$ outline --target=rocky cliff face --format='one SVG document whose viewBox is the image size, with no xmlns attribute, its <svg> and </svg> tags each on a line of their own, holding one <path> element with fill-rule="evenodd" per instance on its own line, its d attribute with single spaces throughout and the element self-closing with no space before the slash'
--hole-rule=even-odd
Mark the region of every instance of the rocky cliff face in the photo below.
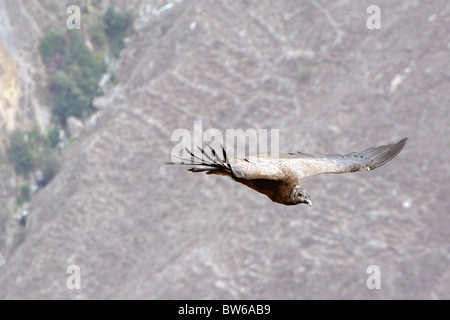
<svg viewBox="0 0 450 320">
<path fill-rule="evenodd" d="M 4 146 L 4 138 L 6 133 L 16 128 L 29 128 L 36 125 L 43 131 L 48 124 L 50 116 L 49 110 L 45 105 L 45 83 L 45 79 L 43 67 L 37 48 L 39 40 L 49 26 L 57 21 L 52 11 L 48 10 L 48 6 L 43 2 L 30 3 L 21 1 L 3 1 L 0 5 L 0 15 L 2 22 L 0 30 L 0 86 L 2 93 L 0 100 L 0 136 Z"/>
<path fill-rule="evenodd" d="M 13 108 L 12 106 L 18 106 L 18 98 L 16 85 L 17 75 L 17 67 L 16 63 L 12 57 L 8 55 L 8 54 L 4 48 L 0 48 L 0 64 L 2 68 L 0 84 L 2 93 L 1 110 L 2 127 L 10 130 L 14 125 L 15 121 L 15 114 L 18 110 Z"/>
<path fill-rule="evenodd" d="M 119 83 L 102 98 L 102 110 L 89 119 L 83 136 L 65 154 L 62 170 L 55 179 L 32 199 L 26 239 L 0 269 L 0 298 L 281 298 L 449 298 L 449 207 L 447 197 L 449 189 L 449 141 L 448 103 L 450 99 L 449 20 L 450 8 L 446 1 L 423 1 L 382 4 L 382 30 L 366 29 L 368 0 L 359 3 L 312 1 L 298 3 L 290 1 L 186 1 L 164 2 L 134 1 L 131 7 L 136 16 L 136 31 L 118 61 Z M 406 148 L 394 161 L 372 172 L 318 177 L 304 183 L 313 198 L 314 206 L 283 207 L 225 178 L 190 174 L 182 168 L 164 166 L 170 157 L 172 131 L 178 128 L 193 129 L 193 120 L 203 120 L 203 128 L 280 128 L 280 150 L 289 151 L 344 153 L 409 137 Z M 81 266 L 82 290 L 68 290 L 66 268 L 73 264 Z M 367 290 L 367 267 L 374 264 L 381 267 L 382 290 Z M 0 7 L 4 14 L 25 20 L 39 10 L 22 5 L 17 10 L 9 6 Z M 18 87 L 26 83 L 17 76 L 23 68 L 9 48 L 2 59 L 16 59 L 9 66 Z M 37 57 L 38 32 L 21 43 Z M 13 25 L 1 31 L 1 45 L 6 49 L 8 38 L 18 27 Z M 31 89 L 29 101 L 39 101 L 39 94 Z M 39 65 L 38 59 L 22 59 Z M 11 82 L 2 79 L 3 88 Z M 2 101 L 12 99 L 4 93 Z M 13 110 L 20 108 L 11 100 Z"/>
</svg>

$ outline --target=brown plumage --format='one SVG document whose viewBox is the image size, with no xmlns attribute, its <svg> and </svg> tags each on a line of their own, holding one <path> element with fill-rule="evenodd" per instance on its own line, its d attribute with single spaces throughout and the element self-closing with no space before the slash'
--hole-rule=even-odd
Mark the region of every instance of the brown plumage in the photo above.
<svg viewBox="0 0 450 320">
<path fill-rule="evenodd" d="M 318 174 L 341 173 L 372 170 L 383 165 L 394 158 L 403 148 L 408 138 L 405 138 L 395 144 L 390 144 L 368 149 L 361 152 L 354 152 L 344 155 L 328 155 L 299 153 L 259 154 L 242 159 L 234 159 L 230 162 L 223 147 L 220 154 L 212 149 L 210 154 L 199 148 L 203 155 L 203 160 L 187 150 L 192 157 L 188 162 L 179 163 L 194 166 L 188 171 L 229 176 L 234 180 L 268 196 L 272 201 L 286 205 L 295 205 L 301 203 L 312 205 L 310 195 L 300 184 L 301 180 Z"/>
</svg>

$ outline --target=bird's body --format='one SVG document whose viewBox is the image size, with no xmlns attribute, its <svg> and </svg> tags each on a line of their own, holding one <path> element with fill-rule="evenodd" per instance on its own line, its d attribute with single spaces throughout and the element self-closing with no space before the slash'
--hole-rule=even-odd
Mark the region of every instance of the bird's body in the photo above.
<svg viewBox="0 0 450 320">
<path fill-rule="evenodd" d="M 362 152 L 354 152 L 344 155 L 328 155 L 299 153 L 273 153 L 259 154 L 242 159 L 235 159 L 229 160 L 224 148 L 221 155 L 212 149 L 210 155 L 201 149 L 203 160 L 190 152 L 192 157 L 189 162 L 179 163 L 193 166 L 189 170 L 193 172 L 204 172 L 211 174 L 230 176 L 232 179 L 268 196 L 272 201 L 286 205 L 295 205 L 301 203 L 311 205 L 311 200 L 309 194 L 300 184 L 301 180 L 318 174 L 341 173 L 372 170 L 393 159 L 403 148 L 407 139 L 407 137 L 397 143 L 368 149 Z"/>
</svg>

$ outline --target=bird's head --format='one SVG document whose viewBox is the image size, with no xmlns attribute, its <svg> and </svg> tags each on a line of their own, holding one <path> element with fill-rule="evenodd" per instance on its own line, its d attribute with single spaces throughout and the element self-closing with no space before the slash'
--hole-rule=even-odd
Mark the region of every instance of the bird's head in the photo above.
<svg viewBox="0 0 450 320">
<path fill-rule="evenodd" d="M 312 203 L 311 198 L 308 192 L 303 188 L 299 186 L 296 186 L 293 190 L 291 196 L 292 202 L 294 202 L 294 204 L 301 204 L 301 203 L 309 205 L 311 207 L 312 207 Z"/>
</svg>

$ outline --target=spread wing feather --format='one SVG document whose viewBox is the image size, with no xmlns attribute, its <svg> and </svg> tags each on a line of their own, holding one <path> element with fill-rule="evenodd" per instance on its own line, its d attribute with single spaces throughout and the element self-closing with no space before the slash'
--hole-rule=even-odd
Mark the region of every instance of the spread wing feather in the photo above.
<svg viewBox="0 0 450 320">
<path fill-rule="evenodd" d="M 372 170 L 384 164 L 394 158 L 403 148 L 407 139 L 407 137 L 397 143 L 371 148 L 361 152 L 354 152 L 343 155 L 327 155 L 299 153 L 278 154 L 270 153 L 247 157 L 243 160 L 229 159 L 223 146 L 221 155 L 210 147 L 210 154 L 199 148 L 202 154 L 201 158 L 187 149 L 186 150 L 191 157 L 190 159 L 180 159 L 182 164 L 191 166 L 188 171 L 229 176 L 234 180 L 268 196 L 272 201 L 288 205 L 303 203 L 311 204 L 310 196 L 299 184 L 301 179 L 319 174 L 332 173 L 340 173 Z"/>
<path fill-rule="evenodd" d="M 187 170 L 193 172 L 204 172 L 208 174 L 227 175 L 236 178 L 246 180 L 260 179 L 279 180 L 285 178 L 284 174 L 274 159 L 258 158 L 249 158 L 241 160 L 237 159 L 230 161 L 225 150 L 222 145 L 222 157 L 213 149 L 209 147 L 211 154 L 210 156 L 203 148 L 198 147 L 203 156 L 203 159 L 197 156 L 186 148 L 187 153 L 192 157 L 189 159 L 184 159 L 177 157 L 182 161 L 176 164 L 193 166 Z M 174 164 L 176 163 L 170 162 L 166 164 Z"/>
<path fill-rule="evenodd" d="M 360 171 L 368 171 L 379 167 L 391 160 L 402 150 L 406 143 L 407 138 L 405 138 L 394 144 L 384 145 L 377 147 L 371 148 L 361 152 L 354 152 L 343 155 L 336 154 L 332 155 L 318 155 L 301 153 L 289 154 L 290 157 L 295 157 L 299 160 L 291 160 L 295 163 L 296 162 L 301 165 L 304 172 L 304 177 L 328 173 L 342 173 Z"/>
<path fill-rule="evenodd" d="M 396 143 L 372 148 L 359 152 L 353 152 L 345 155 L 333 154 L 309 154 L 300 152 L 296 153 L 277 154 L 271 153 L 257 155 L 248 157 L 242 160 L 233 159 L 231 163 L 222 145 L 222 157 L 213 149 L 210 146 L 211 156 L 203 149 L 199 148 L 204 158 L 202 159 L 195 155 L 187 149 L 186 150 L 192 157 L 188 160 L 184 159 L 181 164 L 195 166 L 187 170 L 194 172 L 205 172 L 209 174 L 227 175 L 237 179 L 246 180 L 264 179 L 276 181 L 296 179 L 300 180 L 304 178 L 320 174 L 333 173 L 342 173 L 360 171 L 369 171 L 381 166 L 394 158 L 403 148 L 406 143 L 407 137 Z"/>
</svg>

